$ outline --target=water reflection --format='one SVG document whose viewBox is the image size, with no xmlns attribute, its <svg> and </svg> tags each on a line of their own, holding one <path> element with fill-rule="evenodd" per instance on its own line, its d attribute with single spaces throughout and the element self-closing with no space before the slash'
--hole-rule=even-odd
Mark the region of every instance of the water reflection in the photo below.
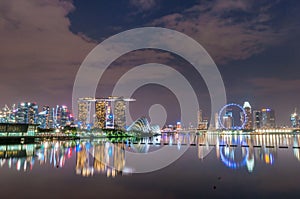
<svg viewBox="0 0 300 199">
<path fill-rule="evenodd" d="M 41 144 L 37 147 L 35 151 L 35 155 L 40 165 L 48 164 L 53 166 L 54 167 L 58 168 L 62 168 L 65 164 L 66 159 L 70 159 L 72 156 L 74 150 L 75 152 L 75 148 L 76 143 L 73 141 L 47 141 L 45 142 L 41 142 Z"/>
<path fill-rule="evenodd" d="M 203 143 L 198 145 L 198 155 L 199 159 L 203 159 L 206 155 L 212 148 L 208 146 L 216 146 L 216 155 L 222 162 L 226 166 L 233 169 L 247 168 L 249 172 L 253 171 L 257 162 L 261 162 L 267 165 L 273 165 L 277 158 L 278 150 L 288 150 L 289 148 L 293 148 L 294 156 L 299 160 L 300 153 L 299 142 L 300 138 L 299 135 L 280 134 L 258 135 L 227 135 L 207 134 L 203 134 L 198 137 L 199 143 Z"/>
<path fill-rule="evenodd" d="M 76 158 L 76 174 L 86 176 L 90 176 L 95 174 L 93 173 L 100 173 L 104 174 L 108 177 L 112 176 L 113 178 L 117 175 L 122 175 L 124 169 L 125 163 L 125 144 L 123 143 L 118 144 L 118 143 L 114 144 L 109 142 L 104 141 L 100 141 L 95 143 L 85 142 L 80 143 L 77 149 Z"/>
<path fill-rule="evenodd" d="M 33 166 L 35 162 L 34 153 L 36 146 L 35 144 L 21 145 L 15 144 L 17 145 L 0 145 L 0 166 L 3 167 L 6 165 L 11 169 L 15 169 L 19 171 L 21 170 L 25 171 L 30 170 L 32 170 Z"/>
<path fill-rule="evenodd" d="M 194 134 L 176 134 L 168 135 L 166 134 L 161 136 L 152 138 L 145 138 L 137 140 L 122 140 L 115 142 L 105 139 L 96 140 L 66 141 L 45 141 L 33 144 L 20 144 L 0 145 L 0 166 L 19 171 L 29 171 L 37 167 L 37 163 L 40 167 L 49 166 L 55 168 L 60 168 L 64 167 L 67 161 L 75 160 L 74 170 L 77 175 L 88 176 L 92 176 L 96 174 L 101 174 L 111 178 L 120 175 L 129 174 L 132 172 L 131 168 L 126 167 L 126 152 L 145 153 L 150 153 L 159 149 L 167 145 L 175 150 L 179 150 L 182 145 L 189 145 L 197 151 L 198 158 L 204 161 L 207 156 L 215 152 L 215 155 L 224 166 L 233 169 L 246 169 L 250 172 L 254 171 L 256 165 L 261 163 L 270 166 L 276 163 L 279 150 L 286 150 L 291 151 L 296 159 L 300 161 L 300 135 L 284 134 L 254 135 L 236 135 L 202 134 L 198 135 Z"/>
</svg>

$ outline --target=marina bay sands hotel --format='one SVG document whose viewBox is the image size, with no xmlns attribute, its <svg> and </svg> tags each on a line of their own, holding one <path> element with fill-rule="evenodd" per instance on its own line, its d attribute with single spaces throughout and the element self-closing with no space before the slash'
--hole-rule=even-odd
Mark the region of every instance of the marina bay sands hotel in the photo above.
<svg viewBox="0 0 300 199">
<path fill-rule="evenodd" d="M 135 101 L 135 99 L 120 97 L 96 98 L 91 98 L 88 97 L 84 98 L 78 98 L 78 126 L 83 129 L 88 129 L 92 127 L 104 129 L 124 129 L 126 126 L 126 116 L 125 112 L 127 103 L 130 102 Z"/>
</svg>

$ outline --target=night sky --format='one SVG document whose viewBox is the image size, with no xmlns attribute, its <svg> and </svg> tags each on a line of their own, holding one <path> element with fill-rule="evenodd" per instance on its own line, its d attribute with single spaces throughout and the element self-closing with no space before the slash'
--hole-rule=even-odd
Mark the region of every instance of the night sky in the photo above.
<svg viewBox="0 0 300 199">
<path fill-rule="evenodd" d="M 96 45 L 110 36 L 129 29 L 150 26 L 170 28 L 184 33 L 198 41 L 207 51 L 216 63 L 222 75 L 226 89 L 228 102 L 235 102 L 241 104 L 245 101 L 249 101 L 254 110 L 266 107 L 275 109 L 278 125 L 285 124 L 289 125 L 289 118 L 295 107 L 300 108 L 300 71 L 299 67 L 300 59 L 300 2 L 296 0 L 283 1 L 277 0 L 244 1 L 236 0 L 223 1 L 219 0 L 210 1 L 194 0 L 185 1 L 179 0 L 83 0 L 0 0 L 0 94 L 0 106 L 9 105 L 23 101 L 34 101 L 41 105 L 48 105 L 65 104 L 71 107 L 72 99 L 72 89 L 76 74 L 83 60 Z M 190 81 L 201 81 L 203 86 L 194 88 L 205 115 L 209 118 L 210 110 L 210 101 L 207 89 L 204 82 L 201 78 L 194 75 L 187 62 L 171 53 L 152 50 L 139 50 L 120 57 L 111 66 L 106 76 L 109 81 L 104 81 L 97 91 L 97 97 L 105 97 L 109 95 L 114 83 L 122 72 L 138 65 L 153 62 L 169 65 L 181 72 Z M 134 95 L 137 101 L 133 111 L 136 115 L 146 114 L 150 104 L 162 103 L 168 106 L 179 103 L 172 99 L 172 94 L 165 88 L 149 85 L 138 90 Z M 176 121 L 177 114 L 173 112 L 168 119 L 168 123 Z M 171 106 L 170 110 L 178 110 Z"/>
</svg>

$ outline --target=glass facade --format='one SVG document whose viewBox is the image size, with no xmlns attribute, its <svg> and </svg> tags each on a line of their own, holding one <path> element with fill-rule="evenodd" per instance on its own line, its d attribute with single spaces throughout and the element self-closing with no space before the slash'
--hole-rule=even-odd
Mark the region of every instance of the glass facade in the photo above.
<svg viewBox="0 0 300 199">
<path fill-rule="evenodd" d="M 16 115 L 16 121 L 17 123 L 32 124 L 37 124 L 38 122 L 38 105 L 35 103 L 27 102 L 23 102 L 18 104 Z"/>
<path fill-rule="evenodd" d="M 276 127 L 275 120 L 275 111 L 271 109 L 267 108 L 263 108 L 265 109 L 262 109 L 261 113 L 262 117 L 261 124 L 262 124 L 261 128 L 274 128 Z"/>
</svg>

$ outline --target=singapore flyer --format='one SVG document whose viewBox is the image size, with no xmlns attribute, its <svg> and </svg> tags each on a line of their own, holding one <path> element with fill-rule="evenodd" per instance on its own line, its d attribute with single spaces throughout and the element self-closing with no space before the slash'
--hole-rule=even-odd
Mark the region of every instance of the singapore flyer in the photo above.
<svg viewBox="0 0 300 199">
<path fill-rule="evenodd" d="M 229 103 L 222 107 L 223 108 L 219 111 L 218 120 L 219 124 L 221 129 L 232 130 L 243 130 L 247 122 L 247 118 L 246 116 L 247 114 L 245 110 L 241 105 L 234 103 Z M 241 124 L 239 125 L 235 125 L 234 123 L 234 119 L 233 112 L 227 110 L 231 110 L 232 108 L 236 108 L 241 111 L 241 120 L 240 118 Z"/>
</svg>

